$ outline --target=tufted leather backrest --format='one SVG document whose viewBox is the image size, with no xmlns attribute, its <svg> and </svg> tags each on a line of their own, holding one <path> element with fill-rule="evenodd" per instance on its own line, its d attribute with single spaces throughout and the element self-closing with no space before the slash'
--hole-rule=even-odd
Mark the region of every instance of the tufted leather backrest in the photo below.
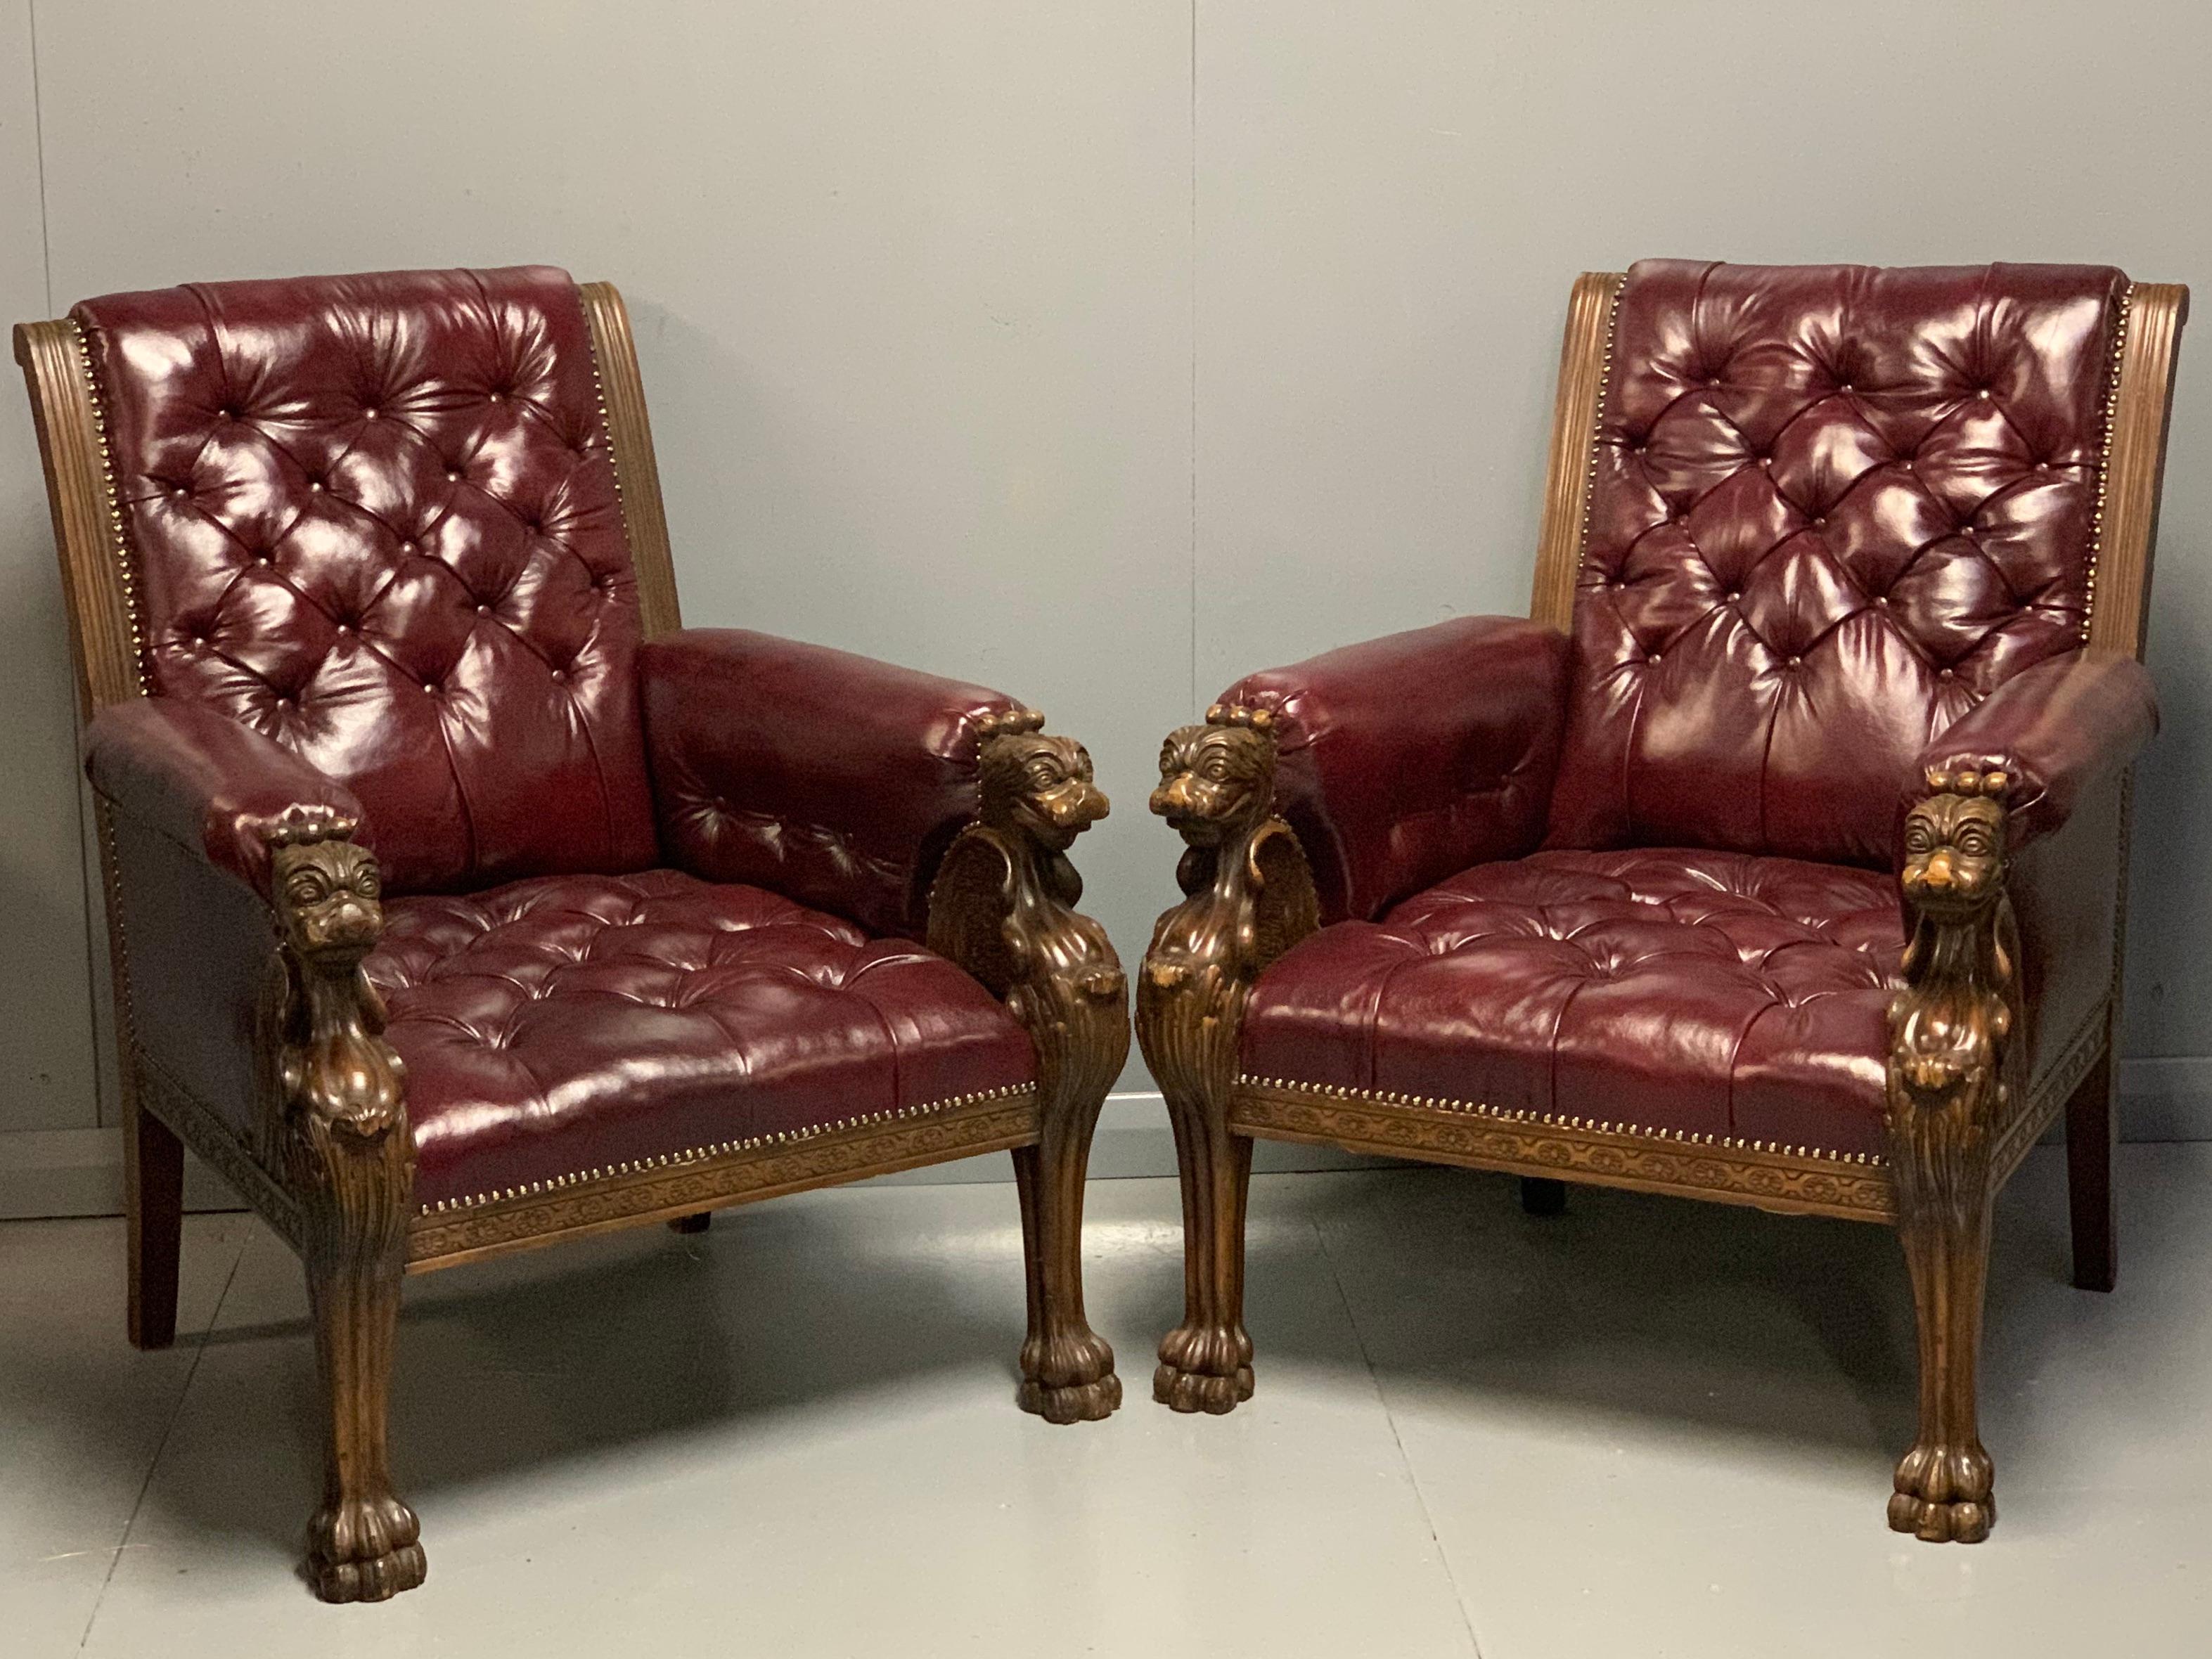
<svg viewBox="0 0 2212 1659">
<path fill-rule="evenodd" d="M 352 789 L 362 802 L 388 884 L 396 890 L 459 889 L 532 873 L 630 871 L 657 857 L 635 677 L 640 611 L 586 322 L 572 280 L 551 268 L 518 268 L 221 283 L 109 296 L 76 307 L 102 410 L 114 494 L 132 569 L 142 680 L 151 694 L 200 701 L 266 734 Z"/>
<path fill-rule="evenodd" d="M 2090 606 L 2110 394 L 2129 283 L 2113 269 L 2045 265 L 1878 270 L 1849 266 L 1767 267 L 1655 260 L 1634 266 L 1618 295 L 1576 596 L 1571 709 L 1547 842 L 1558 848 L 1679 845 L 1879 865 L 1889 862 L 1898 793 L 1922 748 L 1994 688 L 2027 666 L 2081 647 Z"/>
</svg>

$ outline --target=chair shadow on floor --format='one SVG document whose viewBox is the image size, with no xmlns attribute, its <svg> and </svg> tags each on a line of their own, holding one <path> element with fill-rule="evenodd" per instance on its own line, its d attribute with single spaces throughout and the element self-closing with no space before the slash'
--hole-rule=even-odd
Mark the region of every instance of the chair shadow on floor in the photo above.
<svg viewBox="0 0 2212 1659">
<path fill-rule="evenodd" d="M 1010 1182 L 988 1248 L 963 1248 L 957 1263 L 930 1252 L 912 1215 L 849 1195 L 725 1211 L 700 1237 L 650 1227 L 411 1279 L 402 1303 L 390 1425 L 397 1482 L 431 1528 L 441 1499 L 489 1485 L 529 1482 L 599 1457 L 726 1438 L 795 1409 L 833 1407 L 914 1387 L 934 1375 L 977 1371 L 1001 1378 L 1010 1419 L 1024 1326 L 1024 1283 L 1016 1194 Z M 195 1393 L 235 1394 L 235 1416 L 202 1401 L 185 1413 L 144 1501 L 173 1526 L 214 1540 L 210 1551 L 246 1547 L 295 1557 L 320 1476 L 320 1410 L 301 1275 L 288 1250 L 256 1230 L 217 1328 L 206 1335 Z"/>
<path fill-rule="evenodd" d="M 1914 1435 L 1917 1384 L 1912 1303 L 1902 1255 L 1889 1228 L 1603 1189 L 1571 1187 L 1567 1214 L 1541 1218 L 1523 1213 L 1512 1178 L 1454 1169 L 1408 1167 L 1255 1193 L 1255 1221 L 1302 1218 L 1318 1232 L 1373 1377 L 1388 1401 L 1397 1385 L 1485 1410 L 1620 1420 L 1868 1461 L 1884 1471 Z M 2063 1152 L 2037 1151 L 1997 1205 L 1981 1369 L 1984 1434 L 2009 1470 L 2027 1470 L 2067 1429 L 2067 1411 L 2034 1387 L 2056 1356 L 2112 1340 L 2117 1298 L 2130 1293 L 2125 1253 L 2134 1253 L 2138 1284 L 2186 1231 L 2187 1183 L 2131 1181 L 2124 1154 L 2122 1285 L 2109 1296 L 2071 1287 Z M 1298 1346 L 1293 1321 L 1277 1330 L 1269 1310 L 1293 1295 L 1336 1294 L 1332 1286 L 1273 1285 L 1257 1258 L 1248 1279 L 1248 1315 L 1263 1391 L 1271 1361 L 1340 1365 L 1340 1352 Z"/>
</svg>

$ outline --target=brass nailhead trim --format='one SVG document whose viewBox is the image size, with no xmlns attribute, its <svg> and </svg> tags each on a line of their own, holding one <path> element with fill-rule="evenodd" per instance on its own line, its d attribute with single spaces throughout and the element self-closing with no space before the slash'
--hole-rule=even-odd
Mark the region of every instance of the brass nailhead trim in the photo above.
<svg viewBox="0 0 2212 1659">
<path fill-rule="evenodd" d="M 1588 541 L 1593 514 L 1601 437 L 1607 404 L 1615 347 L 1619 304 L 1627 280 L 1625 275 L 1614 284 L 1608 302 L 1601 366 L 1589 440 L 1581 521 L 1577 532 L 1576 573 L 1577 583 L 1586 562 Z"/>
<path fill-rule="evenodd" d="M 126 622 L 133 647 L 133 670 L 141 694 L 151 694 L 135 570 L 129 551 L 100 387 L 92 368 L 88 340 L 82 325 L 73 318 L 67 320 L 75 337 L 79 366 L 84 380 L 100 456 L 111 553 L 116 562 L 125 606 Z"/>
<path fill-rule="evenodd" d="M 2088 640 L 2095 606 L 2097 577 L 2106 509 L 2108 483 L 2124 357 L 2132 318 L 2134 288 L 2132 284 L 2123 293 L 2118 323 L 2115 331 L 2102 414 L 2102 433 L 2087 570 L 2084 612 L 2080 635 L 2085 644 Z"/>
<path fill-rule="evenodd" d="M 1236 1084 L 1329 1099 L 1359 1100 L 1482 1118 L 1498 1124 L 1520 1124 L 1553 1129 L 1592 1132 L 1680 1145 L 1711 1146 L 1721 1150 L 1780 1155 L 1842 1165 L 1883 1166 L 1887 1161 L 1878 1154 L 1843 1152 L 1720 1135 L 1698 1133 L 1524 1110 L 1499 1110 L 1480 1103 L 1372 1090 L 1344 1088 L 1239 1074 Z"/>
<path fill-rule="evenodd" d="M 1008 1098 L 1035 1091 L 1035 1083 L 1025 1083 L 951 1097 L 896 1110 L 860 1115 L 824 1124 L 729 1141 L 565 1175 L 527 1184 L 422 1206 L 422 1215 L 449 1214 L 495 1203 L 532 1197 L 553 1191 L 652 1170 L 684 1166 L 766 1147 L 795 1143 L 863 1126 L 908 1120 L 993 1100 Z"/>
<path fill-rule="evenodd" d="M 586 342 L 592 374 L 595 399 L 610 470 L 617 497 L 618 520 L 622 526 L 625 550 L 630 552 L 634 571 L 635 553 L 632 546 L 628 509 L 601 370 L 597 340 L 591 321 L 588 304 L 579 293 L 579 301 L 586 314 Z"/>
</svg>

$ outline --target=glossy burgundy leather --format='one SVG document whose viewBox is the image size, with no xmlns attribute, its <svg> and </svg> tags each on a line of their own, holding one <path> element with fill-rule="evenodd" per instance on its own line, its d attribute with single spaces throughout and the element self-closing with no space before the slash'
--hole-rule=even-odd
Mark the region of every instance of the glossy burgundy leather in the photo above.
<svg viewBox="0 0 2212 1659">
<path fill-rule="evenodd" d="M 2113 269 L 2038 265 L 1887 270 L 1646 261 L 1633 267 L 1620 297 L 1576 605 L 1574 693 L 1547 839 L 1549 846 L 1686 845 L 1887 866 L 1896 791 L 1930 740 L 2016 673 L 2079 648 L 2084 630 L 2105 404 L 2125 277 Z"/>
<path fill-rule="evenodd" d="M 1552 851 L 1473 868 L 1394 908 L 1379 921 L 1327 927 L 1285 954 L 1258 980 L 1246 1018 L 1241 1066 L 1250 1076 L 1411 1095 L 1699 1134 L 1725 1134 L 1854 1152 L 1881 1150 L 1886 1005 L 1904 940 L 1894 878 L 1886 872 L 1729 853 L 1652 848 L 1603 852 Z"/>
<path fill-rule="evenodd" d="M 255 730 L 355 793 L 375 823 L 386 879 L 392 891 L 463 888 L 530 873 L 637 868 L 657 860 L 635 689 L 638 605 L 585 319 L 574 283 L 560 270 L 522 268 L 221 283 L 108 296 L 77 306 L 99 390 L 142 613 L 144 670 L 157 696 L 204 705 Z"/>
<path fill-rule="evenodd" d="M 2155 687 L 2148 672 L 2134 657 L 2107 650 L 2085 650 L 2039 665 L 2014 677 L 1943 732 L 1923 753 L 1919 774 L 1932 767 L 1952 770 L 1963 763 L 2008 771 L 2014 781 L 2008 800 L 2008 847 L 2013 852 L 2066 824 L 2080 797 L 2124 772 L 2158 727 Z M 1906 805 L 1926 793 L 1921 776 L 1905 789 Z"/>
<path fill-rule="evenodd" d="M 927 886 L 945 847 L 978 811 L 978 719 L 1019 706 L 1002 694 L 821 647 L 738 629 L 688 629 L 648 643 L 640 662 L 661 842 L 672 863 L 709 880 L 756 884 L 854 919 L 881 933 L 923 934 Z"/>
<path fill-rule="evenodd" d="M 1898 829 L 1928 766 L 1966 760 L 2012 771 L 2010 893 L 2020 923 L 2029 1076 L 2039 1077 L 2101 1018 L 2112 987 L 2124 770 L 2157 724 L 2150 678 L 2134 659 L 2083 647 L 2105 403 L 2124 277 L 2108 269 L 2004 265 L 1961 270 L 1784 269 L 1650 262 L 1635 266 L 1620 299 L 1569 664 L 1556 678 L 1526 666 L 1523 690 L 1554 687 L 1565 716 L 1541 854 L 1474 853 L 1468 868 L 1367 922 L 1325 927 L 1262 974 L 1243 1036 L 1247 1074 L 1852 1152 L 1881 1151 L 1884 1009 L 1904 940 L 1895 869 Z M 1449 732 L 1411 743 L 1399 766 L 1285 773 L 1321 873 L 1337 822 L 1370 813 L 1389 822 Z M 1407 674 L 1400 695 L 1417 723 L 1427 705 L 1512 704 L 1490 660 L 1458 680 Z"/>
<path fill-rule="evenodd" d="M 1250 675 L 1224 692 L 1222 702 L 1271 709 L 1279 717 L 1277 808 L 1296 830 L 1312 865 L 1324 920 L 1370 919 L 1399 899 L 1471 864 L 1518 856 L 1534 848 L 1542 833 L 1561 732 L 1567 637 L 1527 619 L 1479 617 L 1456 619 L 1328 653 L 1299 664 Z"/>
<path fill-rule="evenodd" d="M 367 967 L 391 1007 L 388 1036 L 407 1063 L 409 1109 L 419 1152 L 416 1195 L 425 1204 L 722 1143 L 885 1113 L 1030 1080 L 1035 1063 L 1029 1039 L 1002 1005 L 955 965 L 905 940 L 873 940 L 854 925 L 751 886 L 708 884 L 674 871 L 608 877 L 565 876 L 526 880 L 471 896 L 417 896 L 387 902 L 386 935 Z"/>
<path fill-rule="evenodd" d="M 83 743 L 87 771 L 95 790 L 118 813 L 210 861 L 266 896 L 269 867 L 266 833 L 289 808 L 321 806 L 362 823 L 362 809 L 352 794 L 276 741 L 204 704 L 173 698 L 137 698 L 100 711 L 88 727 Z M 374 845 L 363 823 L 356 838 Z"/>
</svg>

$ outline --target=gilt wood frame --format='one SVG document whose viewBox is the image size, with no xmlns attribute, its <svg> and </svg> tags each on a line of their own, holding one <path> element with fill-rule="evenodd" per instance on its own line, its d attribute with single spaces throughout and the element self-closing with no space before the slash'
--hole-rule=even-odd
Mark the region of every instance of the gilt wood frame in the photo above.
<svg viewBox="0 0 2212 1659">
<path fill-rule="evenodd" d="M 803 1137 L 779 1137 L 672 1157 L 652 1166 L 585 1172 L 552 1191 L 489 1194 L 443 1209 L 414 1208 L 409 1220 L 406 1271 L 415 1273 L 595 1233 L 1036 1143 L 1042 1134 L 1037 1091 L 1028 1087 L 984 1099 L 963 1097 L 896 1118 L 854 1121 Z M 63 575 L 82 717 L 144 693 L 133 564 L 114 490 L 98 394 L 82 334 L 71 319 L 17 325 L 13 344 L 28 387 Z M 619 291 L 607 282 L 579 284 L 639 595 L 641 631 L 649 639 L 681 627 L 665 510 L 631 325 Z M 133 1026 L 118 867 L 104 806 L 96 806 L 125 1114 L 145 1109 L 196 1152 L 296 1250 L 302 1228 L 297 1200 L 253 1158 L 216 1110 L 161 1070 L 143 1050 Z"/>
</svg>

